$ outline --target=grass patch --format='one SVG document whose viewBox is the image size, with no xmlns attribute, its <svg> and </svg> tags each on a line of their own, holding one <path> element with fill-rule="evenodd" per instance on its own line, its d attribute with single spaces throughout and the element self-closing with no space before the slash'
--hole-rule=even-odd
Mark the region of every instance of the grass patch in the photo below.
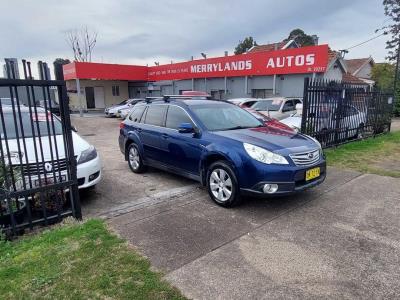
<svg viewBox="0 0 400 300">
<path fill-rule="evenodd" d="M 353 169 L 365 173 L 372 173 L 387 176 L 396 177 L 400 178 L 400 131 L 397 131 L 382 135 L 375 138 L 370 138 L 365 140 L 349 143 L 332 149 L 328 149 L 324 151 L 326 155 L 328 165 L 335 166 L 335 167 Z"/>
<path fill-rule="evenodd" d="M 149 261 L 138 254 L 122 240 L 109 232 L 101 220 L 90 220 L 82 224 L 62 225 L 34 236 L 26 237 L 14 242 L 0 242 L 0 299 L 184 299 L 180 292 L 161 279 L 161 274 L 150 271 Z"/>
</svg>

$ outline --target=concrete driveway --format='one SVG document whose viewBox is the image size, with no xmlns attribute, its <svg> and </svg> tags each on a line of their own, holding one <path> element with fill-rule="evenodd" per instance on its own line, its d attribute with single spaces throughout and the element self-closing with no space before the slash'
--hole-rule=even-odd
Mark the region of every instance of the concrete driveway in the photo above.
<svg viewBox="0 0 400 300">
<path fill-rule="evenodd" d="M 96 145 L 103 159 L 104 169 L 104 180 L 93 193 L 84 194 L 83 209 L 86 216 L 97 216 L 107 219 L 112 228 L 151 260 L 153 266 L 165 273 L 165 278 L 182 291 L 187 297 L 197 299 L 219 299 L 338 298 L 342 299 L 395 298 L 400 294 L 400 180 L 392 178 L 328 168 L 328 177 L 325 183 L 314 189 L 294 196 L 264 200 L 248 199 L 240 206 L 233 209 L 224 209 L 211 202 L 205 190 L 192 181 L 153 170 L 143 175 L 131 174 L 117 147 L 118 121 L 111 119 L 73 117 L 81 135 L 97 133 L 86 138 Z"/>
</svg>

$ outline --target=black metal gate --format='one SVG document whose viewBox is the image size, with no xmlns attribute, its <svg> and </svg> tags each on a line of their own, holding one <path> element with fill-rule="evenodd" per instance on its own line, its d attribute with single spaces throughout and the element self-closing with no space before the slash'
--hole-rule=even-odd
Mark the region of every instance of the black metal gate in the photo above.
<svg viewBox="0 0 400 300">
<path fill-rule="evenodd" d="M 14 66 L 11 62 L 6 65 L 7 79 L 0 79 L 0 89 L 2 97 L 0 101 L 0 225 L 2 231 L 12 236 L 23 232 L 28 228 L 32 229 L 37 225 L 48 225 L 59 221 L 63 218 L 71 215 L 77 218 L 81 218 L 81 212 L 77 180 L 77 164 L 74 152 L 68 101 L 65 82 L 60 80 L 49 80 L 48 68 L 46 63 L 38 62 L 39 79 L 35 80 L 32 75 L 31 64 L 23 60 L 23 71 L 24 79 L 17 79 Z"/>
<path fill-rule="evenodd" d="M 368 85 L 322 80 L 312 80 L 305 78 L 301 128 L 301 132 L 314 137 L 321 143 L 323 147 L 329 147 L 341 144 L 356 139 L 364 138 L 390 131 L 390 127 L 393 107 L 393 94 L 383 92 L 377 89 L 371 89 Z"/>
</svg>

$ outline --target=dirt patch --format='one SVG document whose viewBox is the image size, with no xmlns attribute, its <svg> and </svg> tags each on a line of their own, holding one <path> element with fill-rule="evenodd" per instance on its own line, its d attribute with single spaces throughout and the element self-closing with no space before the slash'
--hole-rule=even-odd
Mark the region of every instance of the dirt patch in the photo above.
<svg viewBox="0 0 400 300">
<path fill-rule="evenodd" d="M 399 172 L 400 174 L 400 160 L 394 159 L 390 159 L 379 161 L 371 166 L 377 169 L 378 169 L 387 170 L 385 171 Z"/>
</svg>

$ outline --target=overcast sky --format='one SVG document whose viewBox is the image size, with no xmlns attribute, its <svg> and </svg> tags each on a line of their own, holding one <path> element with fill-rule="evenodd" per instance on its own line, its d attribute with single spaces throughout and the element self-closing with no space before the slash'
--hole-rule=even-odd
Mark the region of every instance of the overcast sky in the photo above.
<svg viewBox="0 0 400 300">
<path fill-rule="evenodd" d="M 92 61 L 116 63 L 146 64 L 153 65 L 155 60 L 164 63 L 187 60 L 193 55 L 197 59 L 202 51 L 209 56 L 222 56 L 225 49 L 232 53 L 239 40 L 247 36 L 253 36 L 259 44 L 282 41 L 293 28 L 300 28 L 309 34 L 317 34 L 320 38 L 320 43 L 327 43 L 335 50 L 346 48 L 375 36 L 374 30 L 382 26 L 387 19 L 383 13 L 382 0 L 301 0 L 297 1 L 283 0 L 276 1 L 268 0 L 225 1 L 219 0 L 166 0 L 162 1 L 124 0 L 97 0 L 93 1 L 73 0 L 64 1 L 44 0 L 1 0 L 0 37 L 0 58 L 9 57 L 25 58 L 34 61 L 42 59 L 50 63 L 57 57 L 72 59 L 72 52 L 66 44 L 66 31 L 86 25 L 98 31 L 98 40 Z M 347 57 L 352 58 L 373 56 L 376 62 L 383 61 L 386 55 L 385 44 L 386 37 L 383 36 L 350 51 Z"/>
</svg>

